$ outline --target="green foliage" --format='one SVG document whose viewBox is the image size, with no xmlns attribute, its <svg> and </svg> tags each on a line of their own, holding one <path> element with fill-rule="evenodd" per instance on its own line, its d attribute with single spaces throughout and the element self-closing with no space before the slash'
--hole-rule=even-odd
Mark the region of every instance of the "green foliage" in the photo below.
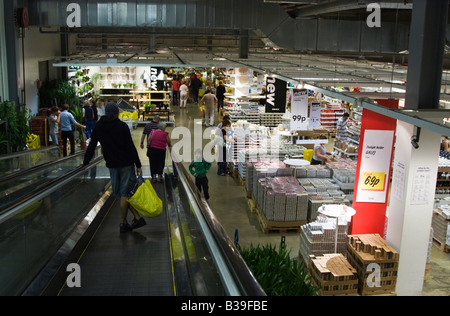
<svg viewBox="0 0 450 316">
<path fill-rule="evenodd" d="M 81 123 L 83 119 L 83 109 L 78 105 L 71 107 L 71 109 L 70 111 L 73 115 L 75 119 L 78 123 Z M 85 141 L 85 135 L 84 131 L 81 127 L 77 126 L 78 136 L 78 138 L 80 142 Z"/>
<path fill-rule="evenodd" d="M 238 245 L 237 247 L 248 266 L 257 280 L 268 296 L 313 296 L 317 295 L 319 289 L 312 284 L 310 277 L 303 261 L 290 258 L 290 252 L 280 245 L 278 251 L 275 246 L 270 245 L 262 246 L 258 244 L 255 248 L 252 243 L 249 249 L 243 249 Z"/>
<path fill-rule="evenodd" d="M 148 103 L 147 101 L 144 105 L 145 110 L 147 110 L 147 111 L 151 109 L 151 108 L 156 106 L 156 104 L 152 104 L 152 103 L 148 101 Z"/>
<path fill-rule="evenodd" d="M 77 105 L 79 102 L 77 95 L 77 90 L 75 86 L 71 83 L 65 80 L 60 81 L 54 80 L 52 81 L 44 82 L 39 90 L 40 107 L 50 107 L 57 104 L 60 108 L 64 104 L 68 104 L 71 106 Z"/>
<path fill-rule="evenodd" d="M 8 101 L 0 102 L 0 119 L 6 122 L 6 124 L 2 124 L 0 130 L 0 154 L 5 154 L 10 152 L 8 151 L 15 152 L 20 151 L 24 149 L 27 143 L 28 136 L 30 133 L 29 121 L 31 120 L 31 114 L 29 109 L 25 109 L 24 105 L 22 110 L 18 109 L 17 108 L 14 102 Z"/>
</svg>

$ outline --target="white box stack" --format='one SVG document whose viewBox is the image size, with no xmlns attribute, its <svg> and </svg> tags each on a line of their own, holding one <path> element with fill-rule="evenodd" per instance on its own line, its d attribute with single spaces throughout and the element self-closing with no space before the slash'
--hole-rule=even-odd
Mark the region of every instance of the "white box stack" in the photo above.
<svg viewBox="0 0 450 316">
<path fill-rule="evenodd" d="M 312 222 L 301 226 L 300 239 L 300 247 L 299 251 L 302 258 L 306 261 L 308 261 L 310 255 L 321 256 L 328 253 L 334 253 L 335 248 L 336 218 L 329 218 L 323 215 L 320 215 L 315 222 Z M 340 218 L 338 226 L 337 253 L 341 253 L 345 255 L 347 250 L 348 234 L 348 230 L 351 218 Z"/>
</svg>

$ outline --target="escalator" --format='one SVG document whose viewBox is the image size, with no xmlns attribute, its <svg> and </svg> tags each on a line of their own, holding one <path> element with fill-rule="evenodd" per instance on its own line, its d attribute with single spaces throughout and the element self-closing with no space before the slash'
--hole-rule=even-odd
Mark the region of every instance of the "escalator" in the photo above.
<svg viewBox="0 0 450 316">
<path fill-rule="evenodd" d="M 74 155 L 58 159 L 49 155 L 48 150 L 40 150 L 36 152 L 31 151 L 14 155 L 3 156 L 1 160 L 3 166 L 8 166 L 17 165 L 16 161 L 22 157 L 28 163 L 22 163 L 20 169 L 16 169 L 9 172 L 3 172 L 0 178 L 0 209 L 5 209 L 21 200 L 25 195 L 38 191 L 50 182 L 79 167 L 83 160 L 84 156 L 84 152 L 79 152 Z M 93 157 L 99 157 L 101 154 L 101 147 L 98 146 Z M 33 159 L 34 155 L 39 158 Z M 30 161 L 35 161 L 31 165 Z M 56 149 L 52 148 L 50 152 Z"/>
<path fill-rule="evenodd" d="M 0 295 L 55 296 L 188 296 L 265 295 L 263 291 L 250 272 L 231 241 L 213 215 L 205 201 L 199 194 L 183 166 L 174 163 L 175 173 L 166 173 L 164 183 L 154 185 L 155 190 L 163 202 L 164 213 L 156 218 L 146 218 L 147 225 L 126 234 L 119 233 L 120 213 L 120 202 L 111 195 L 109 176 L 102 157 L 85 166 L 59 178 L 58 183 L 42 189 L 19 206 L 11 207 L 0 213 L 0 281 L 3 286 L 0 290 Z M 39 202 L 38 209 L 32 218 L 18 216 L 28 207 Z M 90 176 L 94 167 L 97 171 L 94 177 Z M 11 226 L 17 227 L 12 231 L 5 232 Z M 79 282 L 71 283 L 72 277 Z M 127 219 L 131 222 L 131 213 Z"/>
</svg>

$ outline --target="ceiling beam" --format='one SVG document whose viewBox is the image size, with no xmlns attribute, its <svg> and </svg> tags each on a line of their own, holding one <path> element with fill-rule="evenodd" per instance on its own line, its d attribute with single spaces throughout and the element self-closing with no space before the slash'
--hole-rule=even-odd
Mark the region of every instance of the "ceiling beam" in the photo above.
<svg viewBox="0 0 450 316">
<path fill-rule="evenodd" d="M 340 0 L 338 1 L 334 1 L 318 4 L 314 4 L 306 6 L 301 7 L 294 11 L 294 16 L 298 18 L 301 17 L 305 17 L 321 15 L 358 9 L 366 9 L 369 4 L 374 3 L 374 0 Z M 412 3 L 407 3 L 403 0 L 398 1 L 393 1 L 375 2 L 383 9 L 412 9 Z"/>
</svg>

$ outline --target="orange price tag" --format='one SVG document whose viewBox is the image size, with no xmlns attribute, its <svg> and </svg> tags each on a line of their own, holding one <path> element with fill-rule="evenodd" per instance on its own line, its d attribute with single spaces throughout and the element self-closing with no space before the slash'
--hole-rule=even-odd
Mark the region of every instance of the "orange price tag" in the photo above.
<svg viewBox="0 0 450 316">
<path fill-rule="evenodd" d="M 386 174 L 382 172 L 364 172 L 361 174 L 359 186 L 361 190 L 372 191 L 384 191 Z"/>
</svg>

